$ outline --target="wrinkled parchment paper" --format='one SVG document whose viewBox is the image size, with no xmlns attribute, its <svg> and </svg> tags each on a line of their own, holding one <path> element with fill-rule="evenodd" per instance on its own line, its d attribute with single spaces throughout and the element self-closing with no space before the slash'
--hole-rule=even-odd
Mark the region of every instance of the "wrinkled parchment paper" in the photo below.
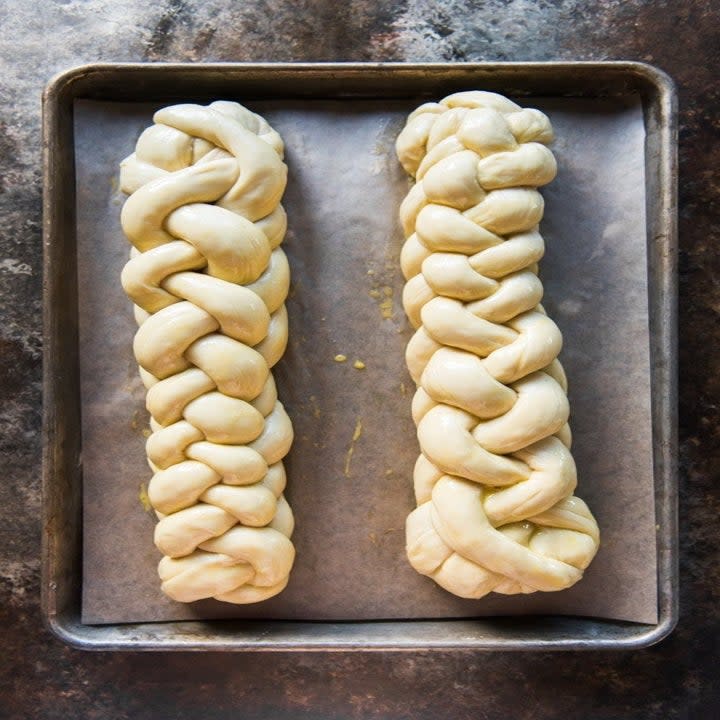
<svg viewBox="0 0 720 720">
<path fill-rule="evenodd" d="M 296 439 L 287 463 L 289 482 L 287 496 L 296 516 L 296 562 L 287 590 L 259 605 L 235 606 L 207 600 L 186 606 L 163 597 L 155 571 L 159 555 L 152 543 L 154 518 L 141 501 L 151 474 L 145 462 L 144 441 L 148 418 L 131 346 L 135 325 L 118 278 L 129 248 L 118 223 L 123 197 L 118 188 L 118 162 L 132 151 L 138 134 L 151 122 L 153 105 L 80 101 L 76 107 L 76 142 L 84 500 L 83 623 L 110 623 L 228 617 L 329 620 L 462 617 L 544 613 L 587 616 L 651 623 L 657 620 L 655 527 L 652 471 L 644 197 L 644 130 L 640 103 L 635 99 L 575 100 L 557 98 L 528 103 L 549 113 L 556 131 L 557 179 L 543 191 L 547 208 L 541 228 L 548 248 L 540 269 L 546 292 L 544 305 L 564 333 L 562 360 L 569 376 L 575 458 L 579 469 L 579 495 L 589 503 L 602 529 L 601 551 L 578 586 L 562 592 L 510 597 L 493 595 L 477 601 L 457 599 L 411 569 L 404 555 L 404 520 L 413 506 L 412 469 L 418 450 L 410 409 L 413 386 L 404 366 L 404 349 L 411 332 L 400 303 L 402 280 L 398 260 L 402 239 L 396 213 L 409 184 L 394 155 L 393 143 L 415 101 L 248 101 L 248 106 L 265 115 L 285 140 L 290 173 L 284 204 L 290 220 L 286 243 L 293 279 L 288 305 L 291 337 L 287 353 L 275 370 L 282 399 L 294 423 Z M 338 353 L 348 356 L 344 364 L 333 360 Z M 352 367 L 360 359 L 366 369 Z"/>
</svg>

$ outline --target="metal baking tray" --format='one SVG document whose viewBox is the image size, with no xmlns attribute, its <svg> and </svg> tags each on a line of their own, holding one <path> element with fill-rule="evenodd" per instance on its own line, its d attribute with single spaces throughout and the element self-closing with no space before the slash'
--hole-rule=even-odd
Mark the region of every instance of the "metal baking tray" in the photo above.
<svg viewBox="0 0 720 720">
<path fill-rule="evenodd" d="M 52 79 L 44 93 L 44 399 L 42 608 L 45 621 L 56 637 L 83 649 L 176 650 L 359 651 L 623 649 L 645 647 L 669 635 L 678 618 L 677 456 L 676 423 L 677 383 L 676 251 L 677 133 L 676 97 L 672 81 L 662 71 L 638 62 L 547 62 L 541 63 L 405 64 L 117 64 L 82 66 Z M 319 622 L 247 620 L 189 621 L 95 626 L 80 622 L 82 522 L 82 449 L 81 445 L 73 110 L 76 99 L 166 102 L 201 101 L 221 97 L 310 99 L 315 98 L 417 98 L 418 102 L 475 87 L 523 98 L 550 96 L 599 97 L 633 94 L 641 98 L 646 132 L 645 157 L 653 451 L 657 537 L 658 623 L 652 625 L 582 618 L 537 616 L 438 620 Z"/>
</svg>

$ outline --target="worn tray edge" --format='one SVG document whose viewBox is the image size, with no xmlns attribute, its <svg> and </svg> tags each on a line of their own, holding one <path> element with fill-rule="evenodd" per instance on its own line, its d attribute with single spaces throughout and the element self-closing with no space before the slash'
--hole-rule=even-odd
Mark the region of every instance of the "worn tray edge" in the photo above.
<svg viewBox="0 0 720 720">
<path fill-rule="evenodd" d="M 244 652 L 250 651 L 271 652 L 422 652 L 431 650 L 442 651 L 523 651 L 634 650 L 646 648 L 661 641 L 672 631 L 673 625 L 666 623 L 656 626 L 629 624 L 632 628 L 620 635 L 604 637 L 561 637 L 558 632 L 551 636 L 518 637 L 517 632 L 499 637 L 496 626 L 482 638 L 469 638 L 460 632 L 441 638 L 402 637 L 397 630 L 410 623 L 418 627 L 432 625 L 432 630 L 447 631 L 452 624 L 466 622 L 483 623 L 483 619 L 468 621 L 450 620 L 446 621 L 352 622 L 354 633 L 347 635 L 348 623 L 288 623 L 285 632 L 276 632 L 260 620 L 257 628 L 239 627 L 247 635 L 237 639 L 224 634 L 222 638 L 200 633 L 199 624 L 207 630 L 206 624 L 187 622 L 172 623 L 176 636 L 169 640 L 159 637 L 157 624 L 148 623 L 123 625 L 119 632 L 102 632 L 109 626 L 99 627 L 83 625 L 75 620 L 55 619 L 46 622 L 46 627 L 60 640 L 77 649 L 96 651 L 118 650 L 141 651 L 211 651 Z M 600 624 L 617 625 L 612 621 L 592 621 Z M 493 626 L 494 622 L 485 620 L 484 624 Z M 303 636 L 299 640 L 294 634 Z"/>
<path fill-rule="evenodd" d="M 637 649 L 657 643 L 671 633 L 678 620 L 677 495 L 677 152 L 677 96 L 673 80 L 663 71 L 645 63 L 628 61 L 583 62 L 483 63 L 449 64 L 352 63 L 254 64 L 216 63 L 200 66 L 204 69 L 238 73 L 290 72 L 367 73 L 371 71 L 402 74 L 414 71 L 441 75 L 451 69 L 474 73 L 508 71 L 515 73 L 573 71 L 589 73 L 607 69 L 645 84 L 644 91 L 652 93 L 660 115 L 658 168 L 662 192 L 655 224 L 660 226 L 649 239 L 660 258 L 658 310 L 664 321 L 657 326 L 656 352 L 660 353 L 656 382 L 666 390 L 659 398 L 653 393 L 653 430 L 659 440 L 655 444 L 656 480 L 656 505 L 660 527 L 658 547 L 659 615 L 658 625 L 630 625 L 617 637 L 501 639 L 463 638 L 421 642 L 409 636 L 395 639 L 341 637 L 334 623 L 285 623 L 286 627 L 323 627 L 330 631 L 315 638 L 271 638 L 265 631 L 252 638 L 231 638 L 220 634 L 200 637 L 188 632 L 189 642 L 178 639 L 158 638 L 158 628 L 170 625 L 177 634 L 192 630 L 196 623 L 169 623 L 98 627 L 80 624 L 79 616 L 59 607 L 58 590 L 68 591 L 57 561 L 57 548 L 52 531 L 59 522 L 67 523 L 68 517 L 58 517 L 56 503 L 51 503 L 65 437 L 57 414 L 62 408 L 57 398 L 63 391 L 57 352 L 63 332 L 56 319 L 52 301 L 58 291 L 58 252 L 53 243 L 60 214 L 73 213 L 73 208 L 60 208 L 51 186 L 69 167 L 60 163 L 63 149 L 58 143 L 63 118 L 61 106 L 71 104 L 78 82 L 95 74 L 111 74 L 118 71 L 149 72 L 200 70 L 197 65 L 177 63 L 147 65 L 142 63 L 85 65 L 62 72 L 50 80 L 43 94 L 43 157 L 45 172 L 43 203 L 44 302 L 43 311 L 45 349 L 43 368 L 43 480 L 42 612 L 45 625 L 57 637 L 70 645 L 86 649 L 181 650 L 373 650 L 414 651 L 432 649 L 556 650 L 561 649 Z M 399 623 L 352 623 L 357 629 L 388 628 Z M 459 621 L 432 621 L 432 626 L 447 626 Z M 412 621 L 415 626 L 428 621 Z"/>
</svg>

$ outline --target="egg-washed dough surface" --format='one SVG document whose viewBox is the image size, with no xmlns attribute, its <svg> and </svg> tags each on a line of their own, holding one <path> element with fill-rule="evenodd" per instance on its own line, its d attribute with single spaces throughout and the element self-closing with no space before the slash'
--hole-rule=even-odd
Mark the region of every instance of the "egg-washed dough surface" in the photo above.
<svg viewBox="0 0 720 720">
<path fill-rule="evenodd" d="M 284 358 L 273 368 L 279 395 L 294 424 L 295 440 L 285 465 L 290 479 L 286 495 L 297 521 L 292 540 L 298 553 L 288 586 L 281 594 L 254 606 L 228 606 L 210 601 L 183 605 L 167 600 L 159 590 L 156 572 L 158 554 L 152 543 L 154 517 L 143 509 L 140 485 L 149 478 L 141 447 L 147 419 L 136 363 L 127 349 L 135 329 L 130 305 L 117 280 L 128 254 L 118 220 L 124 198 L 117 185 L 117 158 L 127 156 L 158 105 L 82 102 L 76 107 L 84 489 L 84 620 L 114 622 L 224 616 L 321 619 L 453 617 L 529 613 L 577 614 L 652 622 L 656 612 L 654 529 L 649 421 L 649 389 L 641 107 L 631 101 L 533 100 L 532 105 L 551 115 L 557 139 L 552 147 L 560 168 L 557 179 L 543 190 L 546 208 L 541 231 L 548 245 L 540 274 L 545 287 L 544 307 L 564 333 L 563 365 L 569 377 L 574 451 L 583 496 L 603 529 L 603 546 L 580 583 L 563 592 L 466 600 L 454 597 L 414 571 L 405 558 L 404 521 L 413 504 L 412 471 L 418 448 L 410 412 L 413 385 L 405 367 L 404 350 L 412 332 L 399 303 L 404 282 L 397 263 L 403 239 L 396 212 L 410 186 L 394 155 L 394 142 L 408 115 L 423 99 L 396 102 L 251 102 L 238 98 L 269 121 L 285 140 L 288 183 L 283 201 L 290 223 L 283 246 L 293 270 L 288 302 L 290 341 Z M 365 362 L 364 371 L 353 368 L 355 359 Z M 118 548 L 122 548 L 122 572 L 118 572 Z M 348 478 L 344 471 L 352 444 Z"/>
</svg>

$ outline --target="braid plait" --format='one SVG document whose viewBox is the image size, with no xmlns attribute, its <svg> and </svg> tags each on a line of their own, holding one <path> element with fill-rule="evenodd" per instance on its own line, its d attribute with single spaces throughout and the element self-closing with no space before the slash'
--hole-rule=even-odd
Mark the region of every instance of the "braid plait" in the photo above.
<svg viewBox="0 0 720 720">
<path fill-rule="evenodd" d="M 163 592 L 177 601 L 188 602 L 211 597 L 230 603 L 252 603 L 271 597 L 285 588 L 296 552 L 291 541 L 294 519 L 283 493 L 287 479 L 282 461 L 294 440 L 291 422 L 278 398 L 271 370 L 285 351 L 289 331 L 285 303 L 289 287 L 289 266 L 281 245 L 286 229 L 286 215 L 280 203 L 287 177 L 282 140 L 264 119 L 234 102 L 219 101 L 206 106 L 183 104 L 160 109 L 137 141 L 135 152 L 121 163 L 121 189 L 129 195 L 121 214 L 122 229 L 132 244 L 131 258 L 122 272 L 122 285 L 134 304 L 138 327 L 133 346 L 146 392 L 152 432 L 145 447 L 153 474 L 147 496 L 158 515 L 154 542 L 164 556 L 158 565 Z"/>
<path fill-rule="evenodd" d="M 477 599 L 492 591 L 507 594 L 560 590 L 577 583 L 598 549 L 598 527 L 586 504 L 573 494 L 578 479 L 570 448 L 566 375 L 557 359 L 562 343 L 561 333 L 540 304 L 544 290 L 536 272 L 545 247 L 538 229 L 545 205 L 537 189 L 556 177 L 556 161 L 547 146 L 554 136 L 548 118 L 538 110 L 524 109 L 498 94 L 474 91 L 453 94 L 437 103 L 425 103 L 411 114 L 396 143 L 398 159 L 415 182 L 399 209 L 406 240 L 401 253 L 401 267 L 406 280 L 402 303 L 416 331 L 406 349 L 407 366 L 417 388 L 412 407 L 421 453 L 413 473 L 417 507 L 406 520 L 407 555 L 414 568 L 457 596 Z"/>
</svg>

